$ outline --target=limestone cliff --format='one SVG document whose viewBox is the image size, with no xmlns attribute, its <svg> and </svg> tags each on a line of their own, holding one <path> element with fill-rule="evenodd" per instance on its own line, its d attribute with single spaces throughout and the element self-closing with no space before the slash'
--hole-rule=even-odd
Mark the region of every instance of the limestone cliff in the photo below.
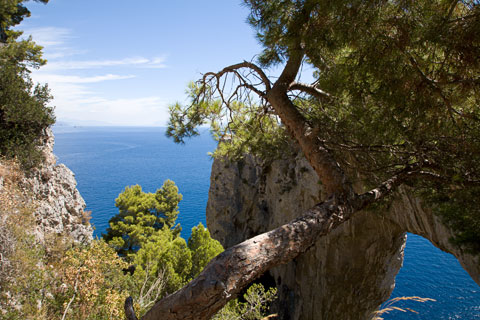
<svg viewBox="0 0 480 320">
<path fill-rule="evenodd" d="M 77 184 L 73 172 L 62 164 L 56 164 L 56 158 L 53 153 L 54 137 L 51 130 L 47 129 L 42 148 L 46 161 L 42 166 L 26 176 L 21 182 L 22 186 L 31 196 L 37 226 L 35 232 L 36 237 L 41 241 L 46 234 L 64 234 L 72 236 L 74 240 L 81 242 L 92 240 L 93 228 L 88 224 L 87 217 L 84 210 L 86 206 L 84 200 L 76 187 Z"/>
<path fill-rule="evenodd" d="M 279 290 L 280 299 L 279 310 L 282 319 L 370 319 L 372 313 L 390 294 L 394 287 L 395 277 L 401 267 L 407 232 L 415 233 L 431 240 L 434 245 L 456 256 L 475 281 L 480 282 L 480 259 L 463 252 L 449 243 L 451 232 L 429 210 L 423 210 L 418 199 L 409 196 L 405 190 L 400 190 L 394 202 L 385 212 L 375 211 L 360 212 L 329 235 L 318 240 L 315 246 L 304 254 L 288 264 L 274 268 L 270 272 Z M 227 247 L 279 226 L 302 214 L 308 208 L 322 200 L 322 188 L 314 171 L 302 156 L 298 155 L 293 159 L 277 160 L 267 166 L 250 156 L 235 164 L 215 160 L 212 167 L 211 182 L 207 207 L 207 224 L 212 236 Z"/>
</svg>

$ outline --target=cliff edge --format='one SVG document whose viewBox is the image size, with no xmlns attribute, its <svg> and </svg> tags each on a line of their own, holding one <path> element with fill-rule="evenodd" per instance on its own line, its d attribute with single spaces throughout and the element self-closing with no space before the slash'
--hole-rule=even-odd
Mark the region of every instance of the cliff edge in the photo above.
<svg viewBox="0 0 480 320">
<path fill-rule="evenodd" d="M 25 174 L 20 180 L 18 184 L 33 211 L 36 224 L 34 232 L 37 240 L 42 242 L 47 234 L 61 234 L 71 236 L 76 242 L 89 242 L 92 238 L 93 229 L 88 222 L 89 217 L 85 210 L 86 205 L 84 200 L 76 187 L 77 183 L 73 172 L 64 165 L 56 163 L 56 158 L 53 153 L 54 137 L 51 129 L 47 129 L 42 142 L 41 147 L 45 160 L 41 167 L 33 169 L 31 172 Z"/>
</svg>

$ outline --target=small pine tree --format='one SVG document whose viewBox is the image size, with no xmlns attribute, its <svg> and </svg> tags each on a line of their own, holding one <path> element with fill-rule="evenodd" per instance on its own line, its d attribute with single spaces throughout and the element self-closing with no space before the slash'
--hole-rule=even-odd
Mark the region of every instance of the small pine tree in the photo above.
<svg viewBox="0 0 480 320">
<path fill-rule="evenodd" d="M 176 219 L 178 215 L 178 203 L 182 200 L 182 195 L 178 193 L 178 189 L 173 181 L 167 179 L 161 188 L 154 193 L 145 193 L 139 185 L 128 187 L 120 194 L 116 200 L 116 205 L 119 210 L 118 214 L 111 218 L 109 222 L 110 226 L 102 236 L 120 255 L 125 256 L 134 253 L 157 232 L 162 229 L 172 229 L 173 235 L 177 236 L 181 230 L 180 224 L 175 225 Z"/>
<path fill-rule="evenodd" d="M 193 228 L 191 235 L 188 241 L 188 247 L 192 254 L 192 267 L 190 275 L 191 278 L 195 278 L 204 268 L 212 258 L 213 258 L 223 251 L 222 245 L 216 240 L 211 238 L 210 233 L 207 228 L 205 228 L 201 222 L 199 225 Z"/>
</svg>

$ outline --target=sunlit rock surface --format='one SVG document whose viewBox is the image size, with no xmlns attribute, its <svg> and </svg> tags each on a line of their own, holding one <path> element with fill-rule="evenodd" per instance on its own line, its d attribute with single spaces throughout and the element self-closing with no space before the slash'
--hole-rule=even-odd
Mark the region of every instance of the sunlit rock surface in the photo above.
<svg viewBox="0 0 480 320">
<path fill-rule="evenodd" d="M 474 279 L 479 283 L 480 265 L 479 259 L 460 251 L 449 243 L 451 233 L 440 221 L 427 210 L 422 210 L 419 201 L 401 189 L 391 207 L 381 210 L 360 212 L 329 235 L 318 240 L 315 246 L 289 264 L 273 268 L 270 272 L 279 290 L 280 299 L 277 308 L 282 319 L 369 319 L 373 311 L 389 297 L 394 287 L 395 277 L 402 264 L 407 232 L 416 233 L 429 239 L 438 247 L 455 255 Z M 232 163 L 215 160 L 212 167 L 211 182 L 207 207 L 207 225 L 213 237 L 221 242 L 224 247 L 229 247 L 258 234 L 265 232 L 288 222 L 298 216 L 325 197 L 315 172 L 302 156 L 298 155 L 291 159 L 275 161 L 268 165 L 248 156 L 242 161 Z"/>
<path fill-rule="evenodd" d="M 72 236 L 74 240 L 81 242 L 90 241 L 92 238 L 93 229 L 88 223 L 88 217 L 85 212 L 85 202 L 76 187 L 77 183 L 72 171 L 62 164 L 56 164 L 56 158 L 53 153 L 54 137 L 52 131 L 48 128 L 44 140 L 43 150 L 46 160 L 43 166 L 27 176 L 22 182 L 24 188 L 31 194 L 35 217 L 37 226 L 35 232 L 36 237 L 40 240 L 44 238 L 46 234 L 63 234 Z"/>
</svg>

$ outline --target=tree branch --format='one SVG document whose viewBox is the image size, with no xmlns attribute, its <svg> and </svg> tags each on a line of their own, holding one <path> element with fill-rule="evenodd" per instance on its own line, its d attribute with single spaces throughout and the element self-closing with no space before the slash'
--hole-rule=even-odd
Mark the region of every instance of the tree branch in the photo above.
<svg viewBox="0 0 480 320">
<path fill-rule="evenodd" d="M 304 92 L 313 96 L 319 99 L 320 100 L 327 99 L 331 99 L 332 97 L 331 95 L 318 88 L 313 85 L 295 82 L 292 82 L 290 85 L 288 90 L 291 91 L 296 90 Z"/>
<path fill-rule="evenodd" d="M 336 194 L 337 196 L 350 197 L 354 194 L 352 185 L 347 177 L 333 156 L 318 137 L 321 128 L 312 126 L 288 97 L 287 93 L 289 89 L 293 84 L 302 62 L 303 56 L 303 51 L 300 46 L 292 52 L 281 75 L 267 94 L 266 98 L 282 121 L 285 125 L 287 129 L 297 141 L 301 148 L 306 158 L 312 166 L 325 187 L 325 191 L 329 194 Z"/>
<path fill-rule="evenodd" d="M 206 78 L 209 76 L 213 76 L 218 79 L 224 75 L 228 73 L 236 72 L 241 69 L 245 69 L 245 68 L 253 70 L 259 77 L 264 85 L 267 93 L 271 88 L 271 83 L 269 79 L 260 67 L 250 62 L 245 61 L 240 63 L 228 66 L 224 68 L 220 71 L 215 73 L 216 72 L 209 72 L 204 74 L 203 78 L 203 82 L 206 82 Z M 260 91 L 258 89 L 254 89 Z"/>
<path fill-rule="evenodd" d="M 76 275 L 76 277 L 74 283 L 74 292 L 72 297 L 69 301 L 65 309 L 61 320 L 64 320 L 69 310 L 71 305 L 75 299 L 77 294 L 78 288 L 78 281 L 80 274 L 81 271 L 80 270 L 83 266 L 84 264 L 82 263 Z"/>
<path fill-rule="evenodd" d="M 141 320 L 156 320 L 191 319 L 199 320 L 208 319 L 246 287 L 251 282 L 273 267 L 290 261 L 313 246 L 319 237 L 326 235 L 334 229 L 352 217 L 354 213 L 379 200 L 387 195 L 417 170 L 417 166 L 411 166 L 368 192 L 343 201 L 333 197 L 326 201 L 315 206 L 306 212 L 303 216 L 273 230 L 247 240 L 226 250 L 211 261 L 205 268 L 198 277 L 181 289 L 158 302 L 143 316 Z"/>
<path fill-rule="evenodd" d="M 127 320 L 138 320 L 138 318 L 136 316 L 133 306 L 133 301 L 132 297 L 129 297 L 125 300 L 124 309 L 126 317 Z"/>
</svg>

